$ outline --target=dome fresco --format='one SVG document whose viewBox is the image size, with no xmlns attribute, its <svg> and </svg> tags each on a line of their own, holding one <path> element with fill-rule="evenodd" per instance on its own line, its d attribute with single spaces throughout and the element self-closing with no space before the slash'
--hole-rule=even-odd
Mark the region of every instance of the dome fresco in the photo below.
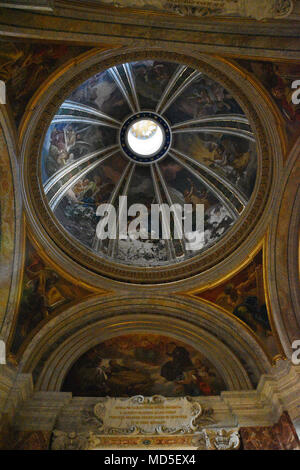
<svg viewBox="0 0 300 470">
<path fill-rule="evenodd" d="M 61 106 L 50 125 L 43 145 L 41 173 L 44 191 L 49 205 L 61 227 L 74 239 L 96 256 L 112 260 L 123 265 L 150 266 L 171 265 L 198 255 L 217 243 L 232 228 L 247 206 L 255 185 L 257 169 L 256 141 L 247 117 L 237 102 L 223 86 L 199 71 L 179 63 L 149 60 L 118 65 L 93 76 L 76 89 Z M 127 195 L 128 208 L 133 204 L 144 204 L 149 210 L 151 205 L 160 203 L 190 205 L 194 219 L 196 204 L 204 204 L 204 237 L 197 250 L 187 250 L 186 240 L 178 240 L 174 237 L 175 217 L 171 215 L 171 240 L 163 240 L 162 227 L 165 221 L 163 213 L 156 237 L 149 236 L 136 240 L 131 238 L 111 240 L 98 240 L 95 230 L 101 218 L 97 213 L 98 205 L 106 203 L 113 204 L 118 215 L 123 209 L 118 196 Z"/>
</svg>

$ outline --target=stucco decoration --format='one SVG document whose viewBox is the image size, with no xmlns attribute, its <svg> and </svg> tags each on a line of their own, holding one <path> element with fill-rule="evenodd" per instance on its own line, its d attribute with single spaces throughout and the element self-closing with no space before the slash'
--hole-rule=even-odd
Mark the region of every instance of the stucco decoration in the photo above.
<svg viewBox="0 0 300 470">
<path fill-rule="evenodd" d="M 240 446 L 240 438 L 238 430 L 226 429 L 221 429 L 217 430 L 211 429 L 203 429 L 197 437 L 193 441 L 197 446 L 197 450 L 238 450 Z"/>
<path fill-rule="evenodd" d="M 293 0 L 202 0 L 196 0 L 192 1 L 184 0 L 169 0 L 171 1 L 157 0 L 102 0 L 102 3 L 108 4 L 112 4 L 116 7 L 127 7 L 153 9 L 161 10 L 169 12 L 173 12 L 183 16 L 193 16 L 202 17 L 219 16 L 223 17 L 230 16 L 246 18 L 253 18 L 257 20 L 270 19 L 275 19 L 288 17 L 292 13 L 294 6 Z"/>
<path fill-rule="evenodd" d="M 174 434 L 178 433 L 183 434 L 196 432 L 201 423 L 201 418 L 204 411 L 198 402 L 193 402 L 189 397 L 171 398 L 157 395 L 150 397 L 144 397 L 140 395 L 129 399 L 119 398 L 108 398 L 94 406 L 94 413 L 101 423 L 98 430 L 99 433 L 108 434 L 123 434 L 127 435 L 142 434 Z M 207 422 L 206 414 L 204 412 L 203 422 Z"/>
<path fill-rule="evenodd" d="M 293 149 L 288 157 L 287 165 L 283 177 L 283 181 L 282 188 L 277 197 L 277 209 L 274 215 L 269 237 L 268 248 L 268 284 L 271 303 L 273 307 L 275 325 L 279 334 L 286 355 L 290 358 L 294 350 L 292 347 L 293 342 L 298 340 L 300 336 L 300 318 L 299 314 L 300 310 L 299 273 L 299 246 L 300 202 L 299 179 L 300 181 L 299 149 L 300 139 L 298 139 Z"/>
</svg>

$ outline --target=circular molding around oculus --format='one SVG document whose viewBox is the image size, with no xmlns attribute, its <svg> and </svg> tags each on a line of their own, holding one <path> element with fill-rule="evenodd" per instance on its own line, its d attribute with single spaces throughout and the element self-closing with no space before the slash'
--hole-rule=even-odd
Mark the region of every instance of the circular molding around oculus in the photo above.
<svg viewBox="0 0 300 470">
<path fill-rule="evenodd" d="M 125 120 L 125 121 L 121 128 L 119 137 L 120 145 L 125 156 L 134 162 L 141 165 L 150 164 L 162 160 L 168 153 L 171 147 L 172 135 L 170 127 L 166 120 L 161 116 L 153 112 L 137 112 Z"/>
<path fill-rule="evenodd" d="M 138 51 L 103 60 L 86 68 L 59 89 L 41 113 L 24 161 L 25 192 L 31 217 L 52 243 L 73 260 L 94 273 L 123 282 L 154 284 L 184 279 L 202 272 L 223 261 L 250 236 L 263 212 L 269 194 L 271 179 L 271 162 L 263 126 L 251 101 L 231 79 L 205 62 L 179 54 L 156 51 L 149 53 Z M 95 213 L 100 203 L 114 203 L 118 214 L 118 197 L 127 195 L 129 205 L 141 203 L 148 207 L 160 201 L 183 205 L 203 204 L 205 211 L 205 232 L 202 245 L 196 251 L 188 251 L 184 242 L 173 239 L 167 242 L 160 237 L 154 240 L 141 240 L 95 241 L 95 231 L 99 219 Z"/>
</svg>

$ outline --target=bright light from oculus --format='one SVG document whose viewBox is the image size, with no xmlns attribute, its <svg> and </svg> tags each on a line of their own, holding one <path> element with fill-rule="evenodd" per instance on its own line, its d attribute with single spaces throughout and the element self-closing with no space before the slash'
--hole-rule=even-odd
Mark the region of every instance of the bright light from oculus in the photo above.
<svg viewBox="0 0 300 470">
<path fill-rule="evenodd" d="M 154 121 L 149 119 L 149 120 L 142 119 L 135 122 L 129 129 L 127 136 L 127 141 L 130 148 L 133 152 L 141 156 L 148 156 L 154 154 L 159 151 L 162 146 L 164 142 L 164 133 L 162 128 Z"/>
</svg>

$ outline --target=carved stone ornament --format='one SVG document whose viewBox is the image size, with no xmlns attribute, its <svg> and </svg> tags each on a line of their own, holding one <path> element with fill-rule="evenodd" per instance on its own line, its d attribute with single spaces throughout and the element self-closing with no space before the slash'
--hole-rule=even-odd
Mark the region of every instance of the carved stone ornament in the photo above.
<svg viewBox="0 0 300 470">
<path fill-rule="evenodd" d="M 197 446 L 197 450 L 235 450 L 239 449 L 240 445 L 240 439 L 238 430 L 226 429 L 203 429 L 202 432 L 193 439 L 193 445 Z"/>
<path fill-rule="evenodd" d="M 289 16 L 292 12 L 294 8 L 294 4 L 293 0 L 171 0 L 167 1 L 163 0 L 100 0 L 106 4 L 111 4 L 117 7 L 147 8 L 172 12 L 184 16 L 196 16 L 201 17 L 220 16 L 224 17 L 229 16 L 249 18 L 253 18 L 257 20 L 283 18 Z"/>
<path fill-rule="evenodd" d="M 95 405 L 94 410 L 95 415 L 101 423 L 101 427 L 98 430 L 99 433 L 109 435 L 115 434 L 122 435 L 151 434 L 190 434 L 199 430 L 200 426 L 214 421 L 212 417 L 212 410 L 203 410 L 199 403 L 188 397 L 172 398 L 166 398 L 161 396 L 145 397 L 139 395 L 131 398 L 107 398 Z"/>
<path fill-rule="evenodd" d="M 89 439 L 91 434 L 87 432 L 80 433 L 74 432 L 65 432 L 58 430 L 54 430 L 53 435 L 51 449 L 54 450 L 87 450 L 90 446 Z"/>
</svg>

